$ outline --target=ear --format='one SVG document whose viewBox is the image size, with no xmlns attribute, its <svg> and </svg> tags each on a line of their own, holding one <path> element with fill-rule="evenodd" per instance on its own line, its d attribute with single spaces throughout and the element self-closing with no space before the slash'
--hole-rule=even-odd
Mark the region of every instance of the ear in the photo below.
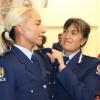
<svg viewBox="0 0 100 100">
<path fill-rule="evenodd" d="M 86 44 L 87 40 L 88 39 L 83 39 L 81 42 L 80 46 L 82 47 Z"/>
<path fill-rule="evenodd" d="M 23 27 L 21 24 L 17 24 L 19 25 L 16 25 L 16 30 L 17 34 L 21 34 L 20 35 L 24 33 L 23 30 L 24 32 Z"/>
</svg>

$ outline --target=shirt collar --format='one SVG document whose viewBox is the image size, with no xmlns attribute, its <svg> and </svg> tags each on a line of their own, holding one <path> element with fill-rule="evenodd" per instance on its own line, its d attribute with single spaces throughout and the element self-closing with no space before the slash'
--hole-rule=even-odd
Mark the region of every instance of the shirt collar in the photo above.
<svg viewBox="0 0 100 100">
<path fill-rule="evenodd" d="M 70 61 L 80 50 L 77 51 L 68 56 L 64 54 L 64 50 L 62 53 L 63 57 L 64 56 L 70 57 L 69 58 Z"/>
<path fill-rule="evenodd" d="M 32 54 L 34 54 L 33 50 L 32 52 L 25 48 L 19 45 L 15 44 L 14 45 L 14 46 L 21 50 L 31 61 Z"/>
</svg>

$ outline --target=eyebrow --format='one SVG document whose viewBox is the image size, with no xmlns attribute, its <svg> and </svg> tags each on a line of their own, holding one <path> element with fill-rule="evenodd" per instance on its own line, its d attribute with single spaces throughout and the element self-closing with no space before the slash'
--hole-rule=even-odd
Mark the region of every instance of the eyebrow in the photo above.
<svg viewBox="0 0 100 100">
<path fill-rule="evenodd" d="M 78 31 L 76 29 L 72 29 L 71 31 Z"/>
<path fill-rule="evenodd" d="M 71 31 L 79 31 L 76 29 L 70 29 L 72 30 L 68 30 Z M 65 31 L 69 29 L 67 29 L 62 30 Z"/>
</svg>

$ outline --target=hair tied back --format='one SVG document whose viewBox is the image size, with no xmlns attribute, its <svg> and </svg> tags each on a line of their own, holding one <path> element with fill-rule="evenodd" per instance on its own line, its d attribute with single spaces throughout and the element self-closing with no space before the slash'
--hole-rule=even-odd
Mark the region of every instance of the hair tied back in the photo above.
<svg viewBox="0 0 100 100">
<path fill-rule="evenodd" d="M 4 34 L 4 38 L 10 42 L 12 44 L 15 42 L 11 39 L 9 33 L 10 35 L 9 31 L 5 30 Z"/>
</svg>

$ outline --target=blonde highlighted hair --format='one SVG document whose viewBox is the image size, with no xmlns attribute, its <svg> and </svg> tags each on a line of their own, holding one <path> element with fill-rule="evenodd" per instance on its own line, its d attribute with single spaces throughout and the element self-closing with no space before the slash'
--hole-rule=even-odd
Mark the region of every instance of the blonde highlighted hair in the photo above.
<svg viewBox="0 0 100 100">
<path fill-rule="evenodd" d="M 10 10 L 5 18 L 5 24 L 4 22 L 5 26 L 5 29 L 8 31 L 10 31 L 12 27 L 18 25 L 16 24 L 20 24 L 24 22 L 25 21 L 25 17 L 24 13 L 30 10 L 32 10 L 32 8 L 24 7 L 16 7 L 18 8 L 13 8 Z"/>
<path fill-rule="evenodd" d="M 32 13 L 31 15 L 32 12 L 36 12 L 34 9 L 26 7 L 15 7 L 17 8 L 12 8 L 8 13 L 5 18 L 4 23 L 4 30 L 1 35 L 0 38 L 2 38 L 2 39 L 6 45 L 7 49 L 11 47 L 11 44 L 12 46 L 15 41 L 15 32 L 16 34 L 15 29 L 16 25 L 21 24 L 22 24 L 32 17 Z"/>
</svg>

